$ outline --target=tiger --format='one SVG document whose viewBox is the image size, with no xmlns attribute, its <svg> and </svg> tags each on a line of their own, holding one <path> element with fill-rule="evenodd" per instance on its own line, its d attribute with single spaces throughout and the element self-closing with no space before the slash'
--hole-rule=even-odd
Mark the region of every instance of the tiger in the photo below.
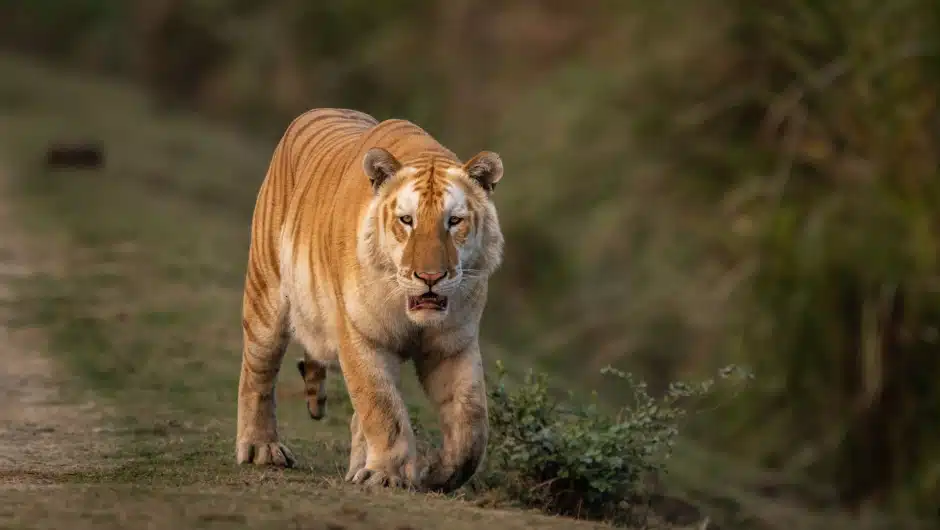
<svg viewBox="0 0 940 530">
<path fill-rule="evenodd" d="M 337 361 L 353 408 L 349 426 L 351 439 L 346 481 L 358 485 L 450 492 L 465 484 L 481 466 L 488 442 L 488 414 L 480 340 L 480 325 L 488 295 L 488 281 L 502 263 L 504 242 L 493 194 L 505 171 L 499 153 L 483 150 L 464 162 L 421 127 L 405 119 L 378 119 L 353 109 L 322 108 L 305 111 L 289 124 L 276 145 L 256 198 L 252 219 L 242 309 L 243 347 L 237 397 L 236 463 L 290 467 L 297 461 L 278 433 L 274 387 L 288 341 L 300 342 L 307 358 L 326 364 Z M 401 392 L 401 366 L 410 361 L 427 398 L 436 411 L 442 434 L 441 446 L 419 464 L 414 433 Z"/>
</svg>

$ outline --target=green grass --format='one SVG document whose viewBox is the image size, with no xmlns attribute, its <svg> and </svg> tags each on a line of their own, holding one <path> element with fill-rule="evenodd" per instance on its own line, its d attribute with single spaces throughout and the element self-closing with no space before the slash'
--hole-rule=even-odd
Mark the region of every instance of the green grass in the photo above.
<svg viewBox="0 0 940 530">
<path fill-rule="evenodd" d="M 280 431 L 300 460 L 297 469 L 275 470 L 235 466 L 233 450 L 235 403 L 241 344 L 239 315 L 251 209 L 272 145 L 258 144 L 184 117 L 158 115 L 137 95 L 120 87 L 64 76 L 4 57 L 0 62 L 0 157 L 15 177 L 25 228 L 48 245 L 63 267 L 64 275 L 36 275 L 16 286 L 20 295 L 14 325 L 42 329 L 50 339 L 50 353 L 61 365 L 72 392 L 94 392 L 113 412 L 96 433 L 115 448 L 78 472 L 13 472 L 3 478 L 24 487 L 1 490 L 0 524 L 13 528 L 42 526 L 112 528 L 146 524 L 169 528 L 215 528 L 231 526 L 310 528 L 405 528 L 494 524 L 507 528 L 570 526 L 573 522 L 517 511 L 483 510 L 464 500 L 391 491 L 367 491 L 341 483 L 348 453 L 348 420 L 351 410 L 339 373 L 330 375 L 330 415 L 320 423 L 307 418 L 299 377 L 286 362 L 278 386 Z M 48 171 L 41 166 L 42 154 L 49 141 L 92 138 L 104 144 L 108 163 L 101 171 Z M 413 377 L 407 379 L 405 392 L 422 424 L 433 423 Z M 300 354 L 293 345 L 287 359 Z M 30 488 L 49 488 L 37 496 Z"/>
<path fill-rule="evenodd" d="M 401 494 L 361 496 L 342 488 L 320 486 L 312 487 L 299 481 L 273 479 L 259 480 L 253 477 L 236 486 L 189 487 L 171 488 L 160 485 L 96 485 L 86 484 L 54 488 L 55 502 L 38 504 L 32 491 L 5 492 L 0 513 L 0 523 L 11 529 L 44 527 L 69 528 L 230 528 L 283 528 L 340 530 L 373 528 L 397 530 L 446 527 L 460 530 L 495 524 L 502 528 L 570 528 L 573 522 L 525 513 L 509 513 L 472 507 L 455 508 L 452 502 Z M 600 526 L 581 523 L 578 527 L 595 528 Z"/>
</svg>

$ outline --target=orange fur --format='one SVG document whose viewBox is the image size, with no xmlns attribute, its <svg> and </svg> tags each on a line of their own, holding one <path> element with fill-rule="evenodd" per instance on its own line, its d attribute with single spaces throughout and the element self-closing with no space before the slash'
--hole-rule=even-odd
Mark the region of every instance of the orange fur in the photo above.
<svg viewBox="0 0 940 530">
<path fill-rule="evenodd" d="M 291 466 L 294 457 L 278 438 L 273 388 L 290 337 L 303 344 L 308 358 L 319 363 L 339 362 L 355 412 L 351 421 L 352 445 L 347 480 L 357 483 L 415 486 L 450 492 L 470 478 L 483 458 L 487 437 L 487 412 L 478 334 L 487 295 L 487 282 L 502 260 L 503 239 L 491 193 L 504 172 L 498 154 L 484 151 L 464 163 L 421 128 L 403 119 L 379 122 L 364 113 L 341 109 L 314 109 L 292 122 L 277 146 L 257 200 L 253 219 L 243 307 L 244 345 L 238 404 L 237 462 Z M 401 362 L 412 360 L 425 391 L 438 411 L 444 437 L 442 448 L 427 469 L 418 469 L 412 429 L 398 388 Z"/>
</svg>

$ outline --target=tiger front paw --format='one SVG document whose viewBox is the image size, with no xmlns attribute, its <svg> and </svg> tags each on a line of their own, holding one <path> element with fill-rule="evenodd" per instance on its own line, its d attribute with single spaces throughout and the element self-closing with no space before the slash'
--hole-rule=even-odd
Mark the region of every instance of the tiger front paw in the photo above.
<svg viewBox="0 0 940 530">
<path fill-rule="evenodd" d="M 238 464 L 245 464 L 264 465 L 288 468 L 293 467 L 296 462 L 295 458 L 289 448 L 283 444 L 277 441 L 269 442 L 263 442 L 247 440 L 243 440 L 236 443 L 236 459 Z"/>
</svg>

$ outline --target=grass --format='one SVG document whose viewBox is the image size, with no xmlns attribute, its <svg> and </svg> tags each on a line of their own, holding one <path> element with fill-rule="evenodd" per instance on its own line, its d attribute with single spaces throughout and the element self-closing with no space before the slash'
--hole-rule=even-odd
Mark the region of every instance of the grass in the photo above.
<svg viewBox="0 0 940 530">
<path fill-rule="evenodd" d="M 36 275 L 16 285 L 20 296 L 14 325 L 44 330 L 72 391 L 92 393 L 113 413 L 92 433 L 115 447 L 99 461 L 89 461 L 78 471 L 15 471 L 2 478 L 14 487 L 0 489 L 0 524 L 6 527 L 112 528 L 145 525 L 154 528 L 215 528 L 232 526 L 310 528 L 374 528 L 465 527 L 498 524 L 501 528 L 572 527 L 573 521 L 525 512 L 480 508 L 465 500 L 392 491 L 368 491 L 341 483 L 348 450 L 348 420 L 351 409 L 338 373 L 330 378 L 331 407 L 327 419 L 316 424 L 306 416 L 299 377 L 286 362 L 278 388 L 280 428 L 284 439 L 300 458 L 298 469 L 277 470 L 235 466 L 233 451 L 235 400 L 241 346 L 239 312 L 252 203 L 272 146 L 258 144 L 185 117 L 159 115 L 138 95 L 123 88 L 53 72 L 3 57 L 0 64 L 0 157 L 16 177 L 23 227 L 51 246 L 65 274 Z M 99 171 L 52 172 L 41 167 L 43 149 L 53 140 L 94 139 L 106 146 L 107 166 Z M 424 425 L 432 422 L 413 378 L 406 380 L 406 396 Z M 293 345 L 287 359 L 300 354 Z"/>
<path fill-rule="evenodd" d="M 79 485 L 55 490 L 56 502 L 37 506 L 34 492 L 4 493 L 4 507 L 0 509 L 0 519 L 8 529 L 34 528 L 40 520 L 47 525 L 54 521 L 72 528 L 134 528 L 144 526 L 151 528 L 278 528 L 339 530 L 343 529 L 386 528 L 400 530 L 431 527 L 446 524 L 448 528 L 469 529 L 480 525 L 497 524 L 502 528 L 530 528 L 534 526 L 568 528 L 571 522 L 524 514 L 510 514 L 481 509 L 466 508 L 454 510 L 445 507 L 448 503 L 420 498 L 408 499 L 389 495 L 371 496 L 366 500 L 336 488 L 305 488 L 273 480 L 262 485 L 222 488 L 188 487 L 176 489 L 154 486 L 125 486 Z"/>
</svg>

